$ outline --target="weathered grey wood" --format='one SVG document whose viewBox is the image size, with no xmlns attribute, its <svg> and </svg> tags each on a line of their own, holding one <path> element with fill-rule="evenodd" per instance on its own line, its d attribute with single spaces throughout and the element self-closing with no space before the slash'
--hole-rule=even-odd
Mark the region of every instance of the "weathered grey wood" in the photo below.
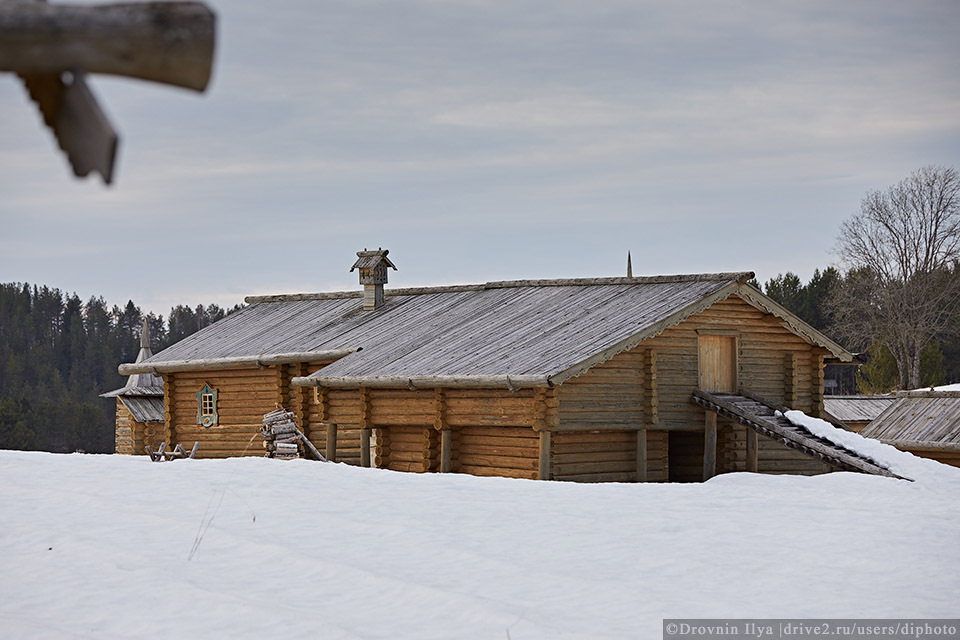
<svg viewBox="0 0 960 640">
<path fill-rule="evenodd" d="M 765 417 L 752 412 L 744 406 L 738 406 L 736 402 L 751 402 L 750 398 L 735 394 L 711 394 L 698 389 L 693 392 L 691 401 L 711 411 L 718 412 L 789 447 L 818 458 L 837 468 L 905 479 L 863 456 L 816 437 L 804 428 L 795 426 L 784 417 Z"/>
<path fill-rule="evenodd" d="M 709 410 L 705 412 L 704 435 L 703 479 L 705 481 L 716 475 L 716 458 L 717 436 L 717 414 Z"/>
<path fill-rule="evenodd" d="M 333 377 L 322 375 L 322 370 L 309 376 L 291 378 L 291 385 L 296 387 L 303 386 L 319 386 L 331 388 L 357 388 L 361 387 L 386 388 L 425 389 L 438 387 L 451 388 L 502 388 L 513 389 L 551 386 L 546 376 L 511 375 L 491 376 L 487 375 L 469 376 L 389 376 Z"/>
<path fill-rule="evenodd" d="M 756 473 L 758 470 L 758 456 L 759 448 L 758 444 L 759 434 L 752 429 L 746 429 L 746 471 Z"/>
<path fill-rule="evenodd" d="M 311 452 L 315 459 L 322 462 L 326 461 L 326 459 L 313 444 L 308 438 L 298 431 L 298 435 L 300 436 L 300 440 L 304 445 L 307 450 Z"/>
<path fill-rule="evenodd" d="M 541 480 L 549 480 L 551 476 L 550 457 L 551 459 L 551 431 L 544 430 L 539 432 L 538 459 L 538 478 Z"/>
<path fill-rule="evenodd" d="M 371 428 L 362 428 L 360 431 L 361 457 L 361 467 L 369 468 L 371 465 L 371 454 L 370 452 Z"/>
<path fill-rule="evenodd" d="M 337 450 L 337 424 L 330 422 L 332 423 L 327 423 L 326 430 L 326 459 L 331 462 L 336 462 Z"/>
<path fill-rule="evenodd" d="M 452 431 L 449 429 L 443 429 L 441 432 L 441 462 L 440 471 L 443 473 L 449 473 L 452 469 Z"/>
<path fill-rule="evenodd" d="M 137 373 L 159 373 L 243 368 L 300 362 L 312 362 L 328 360 L 335 360 L 360 350 L 359 348 L 341 349 L 268 354 L 249 356 L 200 359 L 168 360 L 155 363 L 150 362 L 121 364 L 117 369 L 122 376 Z M 302 379 L 294 377 L 292 381 Z"/>
<path fill-rule="evenodd" d="M 155 2 L 100 5 L 63 5 L 40 2 L 0 2 L 0 70 L 27 74 L 58 73 L 71 70 L 126 76 L 202 91 L 208 84 L 212 68 L 215 33 L 215 16 L 209 8 L 199 2 Z"/>
<path fill-rule="evenodd" d="M 637 431 L 637 482 L 646 482 L 648 479 L 648 458 L 647 435 L 647 430 L 644 428 Z"/>
<path fill-rule="evenodd" d="M 88 87 L 84 74 L 78 70 L 71 73 L 20 73 L 31 98 L 38 105 L 45 123 L 52 129 L 59 146 L 65 153 L 75 175 L 82 178 L 93 172 L 99 173 L 106 184 L 112 183 L 114 164 L 119 137 Z M 3 34 L 0 32 L 0 52 L 3 48 Z M 0 16 L 5 5 L 0 3 Z"/>
</svg>

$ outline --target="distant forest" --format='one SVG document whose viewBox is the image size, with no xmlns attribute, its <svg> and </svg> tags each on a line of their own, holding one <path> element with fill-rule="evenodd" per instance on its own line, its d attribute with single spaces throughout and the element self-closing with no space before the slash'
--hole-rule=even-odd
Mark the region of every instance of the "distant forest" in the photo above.
<svg viewBox="0 0 960 640">
<path fill-rule="evenodd" d="M 17 283 L 0 284 L 0 449 L 38 450 L 56 452 L 113 453 L 116 400 L 99 398 L 98 394 L 124 386 L 127 379 L 116 371 L 120 363 L 133 362 L 137 356 L 144 315 L 131 300 L 123 307 L 109 306 L 102 297 L 93 297 L 86 301 L 55 288 Z M 152 349 L 156 352 L 186 337 L 239 308 L 226 309 L 212 304 L 193 308 L 181 305 L 172 308 L 168 317 L 148 315 Z"/>
<path fill-rule="evenodd" d="M 132 300 L 122 307 L 108 305 L 101 296 L 82 301 L 76 294 L 67 294 L 56 288 L 18 283 L 0 284 L 0 448 L 60 452 L 113 453 L 114 445 L 115 400 L 98 398 L 98 394 L 124 386 L 125 378 L 117 373 L 118 364 L 136 360 L 144 314 Z M 810 281 L 805 284 L 791 272 L 755 286 L 813 326 L 832 336 L 828 298 L 842 277 L 834 268 L 816 271 Z M 214 304 L 192 308 L 182 305 L 172 308 L 168 317 L 147 315 L 154 353 L 241 308 L 224 309 Z M 846 345 L 853 350 L 865 350 L 868 363 L 861 368 L 857 378 L 858 390 L 865 393 L 884 392 L 898 386 L 897 364 L 886 349 L 875 345 Z M 928 386 L 960 381 L 960 339 L 947 343 L 932 343 L 924 352 L 921 365 L 923 385 Z"/>
</svg>

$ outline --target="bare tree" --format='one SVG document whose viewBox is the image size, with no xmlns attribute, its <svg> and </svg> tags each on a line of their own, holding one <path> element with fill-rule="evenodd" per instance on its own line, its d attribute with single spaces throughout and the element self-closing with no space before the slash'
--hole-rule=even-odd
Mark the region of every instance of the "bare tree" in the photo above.
<svg viewBox="0 0 960 640">
<path fill-rule="evenodd" d="M 927 166 L 886 190 L 869 193 L 862 201 L 860 212 L 842 224 L 837 249 L 846 272 L 843 286 L 838 288 L 832 305 L 837 327 L 843 335 L 864 347 L 875 340 L 887 346 L 896 359 L 903 389 L 920 387 L 920 353 L 928 343 L 960 330 L 960 173 L 954 168 Z"/>
</svg>

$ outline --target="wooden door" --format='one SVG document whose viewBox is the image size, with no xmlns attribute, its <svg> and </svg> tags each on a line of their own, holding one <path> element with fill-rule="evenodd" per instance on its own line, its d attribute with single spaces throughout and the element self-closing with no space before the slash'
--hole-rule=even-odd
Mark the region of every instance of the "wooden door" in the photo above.
<svg viewBox="0 0 960 640">
<path fill-rule="evenodd" d="M 734 392 L 738 391 L 737 368 L 737 344 L 735 336 L 710 335 L 700 335 L 699 340 L 699 388 L 704 391 L 713 392 Z"/>
</svg>

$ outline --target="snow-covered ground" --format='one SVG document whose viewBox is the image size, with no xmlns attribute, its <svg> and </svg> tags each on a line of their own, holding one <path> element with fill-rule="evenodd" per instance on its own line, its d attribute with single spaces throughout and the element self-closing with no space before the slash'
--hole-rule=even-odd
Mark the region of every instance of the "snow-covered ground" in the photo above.
<svg viewBox="0 0 960 640">
<path fill-rule="evenodd" d="M 914 391 L 922 392 L 923 391 L 939 391 L 943 392 L 952 391 L 960 391 L 960 383 L 951 384 L 935 387 L 923 388 L 915 389 Z"/>
<path fill-rule="evenodd" d="M 14 638 L 660 638 L 663 617 L 955 617 L 960 586 L 960 470 L 933 464 L 917 483 L 850 473 L 805 477 L 727 474 L 703 484 L 621 484 L 587 485 L 434 474 L 417 475 L 298 460 L 286 462 L 257 458 L 153 463 L 143 457 L 2 452 L 0 459 L 0 636 Z"/>
</svg>

